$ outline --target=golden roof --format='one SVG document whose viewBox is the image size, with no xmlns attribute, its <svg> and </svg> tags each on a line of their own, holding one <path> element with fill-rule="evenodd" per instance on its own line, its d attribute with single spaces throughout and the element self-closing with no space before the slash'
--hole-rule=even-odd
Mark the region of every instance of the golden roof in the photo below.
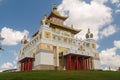
<svg viewBox="0 0 120 80">
<path fill-rule="evenodd" d="M 50 22 L 51 25 L 54 25 L 58 28 L 61 28 L 69 31 L 75 34 L 79 33 L 81 30 L 82 29 L 75 29 L 72 27 L 67 26 L 62 24 L 57 24 L 54 22 Z M 53 26 L 51 26 L 51 27 L 52 27 Z M 60 27 L 57 27 L 58 26 Z"/>
<path fill-rule="evenodd" d="M 62 17 L 58 11 L 57 12 L 57 7 L 55 3 L 53 6 L 53 10 L 50 14 L 48 18 L 49 19 L 52 17 L 56 17 L 61 19 L 64 20 L 65 20 L 69 17 L 63 16 Z"/>
</svg>

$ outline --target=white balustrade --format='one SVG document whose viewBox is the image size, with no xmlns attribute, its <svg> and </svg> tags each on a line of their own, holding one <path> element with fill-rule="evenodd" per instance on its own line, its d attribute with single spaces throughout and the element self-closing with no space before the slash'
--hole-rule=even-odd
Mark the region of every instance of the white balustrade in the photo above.
<svg viewBox="0 0 120 80">
<path fill-rule="evenodd" d="M 63 55 L 74 54 L 86 56 L 94 56 L 93 53 L 88 52 L 84 51 L 76 50 L 70 49 L 68 50 L 64 52 L 63 51 Z"/>
</svg>

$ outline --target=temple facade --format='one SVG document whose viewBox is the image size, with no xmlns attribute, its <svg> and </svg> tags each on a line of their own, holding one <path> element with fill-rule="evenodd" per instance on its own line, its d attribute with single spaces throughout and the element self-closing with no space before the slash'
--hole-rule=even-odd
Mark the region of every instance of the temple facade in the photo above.
<svg viewBox="0 0 120 80">
<path fill-rule="evenodd" d="M 39 70 L 89 70 L 96 69 L 94 70 L 101 69 L 101 67 L 100 60 L 98 51 L 96 48 L 96 43 L 94 39 L 93 40 L 93 35 L 90 31 L 90 29 L 88 29 L 88 31 L 85 36 L 86 38 L 85 40 L 75 39 L 74 36 L 78 33 L 82 31 L 77 29 L 76 29 L 72 26 L 68 26 L 64 24 L 64 21 L 69 17 L 63 16 L 62 17 L 58 11 L 57 12 L 57 7 L 58 6 L 54 5 L 52 10 L 49 16 L 44 15 L 43 20 L 42 18 L 40 27 L 38 31 L 32 35 L 32 38 L 29 42 L 26 38 L 26 35 L 21 41 L 21 47 L 19 52 L 18 61 L 18 70 L 20 71 Z"/>
</svg>

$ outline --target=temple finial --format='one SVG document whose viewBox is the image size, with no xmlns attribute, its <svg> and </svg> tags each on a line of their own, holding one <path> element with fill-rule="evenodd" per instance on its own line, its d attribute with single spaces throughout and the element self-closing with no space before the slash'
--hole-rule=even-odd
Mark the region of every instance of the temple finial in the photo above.
<svg viewBox="0 0 120 80">
<path fill-rule="evenodd" d="M 23 39 L 21 41 L 22 44 L 26 44 L 28 42 L 26 38 L 26 35 L 24 35 Z"/>
<path fill-rule="evenodd" d="M 90 33 L 90 28 L 88 28 L 88 33 Z"/>
<path fill-rule="evenodd" d="M 46 25 L 47 17 L 46 13 L 44 13 L 44 16 L 42 20 L 41 21 L 41 25 Z"/>
<path fill-rule="evenodd" d="M 46 12 L 45 14 L 44 12 L 44 17 L 47 16 Z"/>
<path fill-rule="evenodd" d="M 55 2 L 53 5 L 53 11 L 56 10 L 57 10 L 57 6 Z"/>
<path fill-rule="evenodd" d="M 48 14 L 44 13 L 44 18 L 42 18 L 46 20 L 47 19 L 47 15 Z"/>
</svg>

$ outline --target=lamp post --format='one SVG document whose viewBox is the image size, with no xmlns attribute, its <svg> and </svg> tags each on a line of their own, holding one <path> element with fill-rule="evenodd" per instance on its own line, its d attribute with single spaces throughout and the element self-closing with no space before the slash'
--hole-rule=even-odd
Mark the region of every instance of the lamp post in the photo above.
<svg viewBox="0 0 120 80">
<path fill-rule="evenodd" d="M 1 41 L 3 40 L 4 40 L 3 36 L 2 38 L 0 33 L 0 40 Z M 1 43 L 2 42 L 0 42 L 0 50 L 3 50 Z"/>
</svg>

